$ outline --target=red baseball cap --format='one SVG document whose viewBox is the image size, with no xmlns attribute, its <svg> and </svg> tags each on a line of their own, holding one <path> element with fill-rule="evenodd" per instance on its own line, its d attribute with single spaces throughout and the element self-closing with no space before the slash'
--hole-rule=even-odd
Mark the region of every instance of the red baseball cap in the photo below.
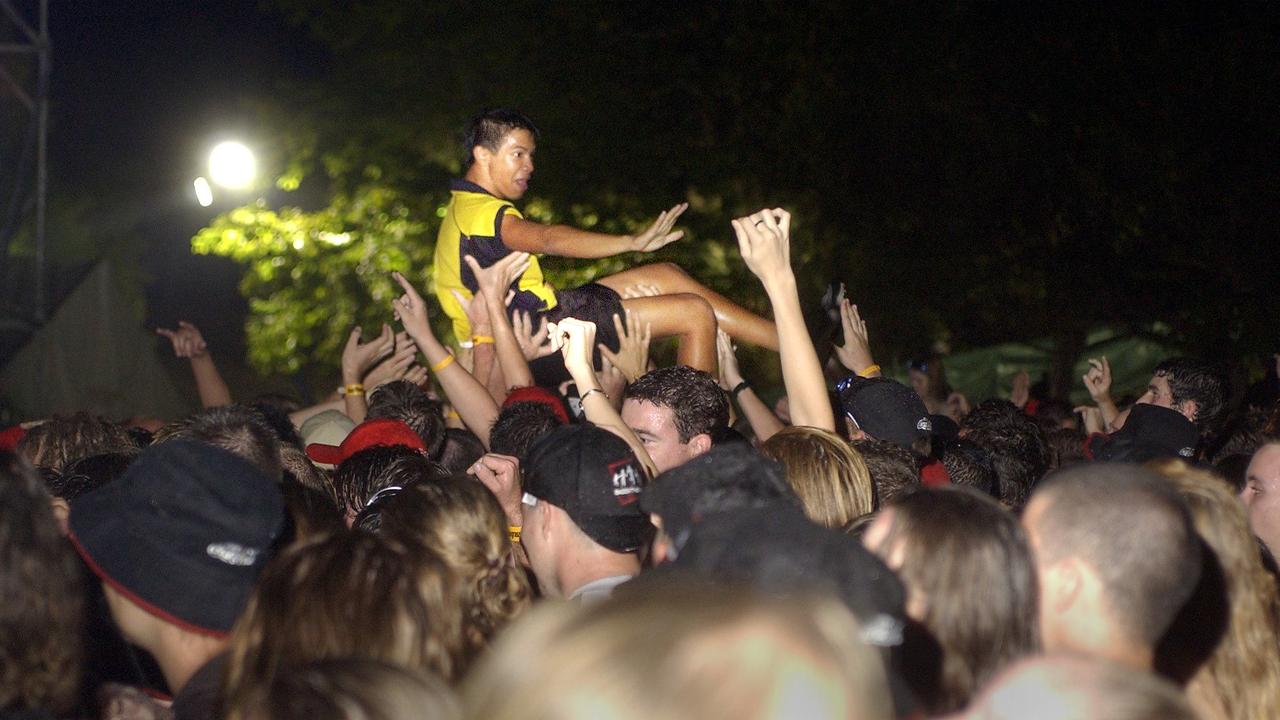
<svg viewBox="0 0 1280 720">
<path fill-rule="evenodd" d="M 362 423 L 354 428 L 338 446 L 316 443 L 307 445 L 306 453 L 314 462 L 337 465 L 357 452 L 371 447 L 382 446 L 403 446 L 425 453 L 426 447 L 423 441 L 408 425 L 401 421 L 387 418 L 380 418 Z"/>
</svg>

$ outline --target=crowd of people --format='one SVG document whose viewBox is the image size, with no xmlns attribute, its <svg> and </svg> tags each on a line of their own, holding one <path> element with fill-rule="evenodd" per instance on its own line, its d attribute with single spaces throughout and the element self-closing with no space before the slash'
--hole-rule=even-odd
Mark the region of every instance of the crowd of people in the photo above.
<svg viewBox="0 0 1280 720">
<path fill-rule="evenodd" d="M 774 207 L 731 221 L 742 260 L 763 286 L 774 320 L 751 313 L 671 265 L 645 265 L 573 290 L 546 285 L 536 256 L 597 257 L 657 249 L 678 239 L 679 204 L 636 236 L 611 236 L 526 221 L 514 207 L 531 180 L 537 129 L 518 112 L 490 111 L 475 118 L 466 139 L 466 176 L 456 182 L 437 246 L 433 305 L 403 273 L 380 334 L 370 340 L 354 329 L 341 355 L 340 390 L 316 406 L 274 395 L 236 401 L 194 324 L 159 331 L 190 364 L 203 409 L 181 420 L 113 422 L 85 412 L 30 421 L 0 435 L 0 718 L 323 720 L 666 718 L 1256 720 L 1280 718 L 1280 600 L 1271 549 L 1280 546 L 1280 391 L 1275 369 L 1248 394 L 1237 392 L 1214 363 L 1175 357 L 1158 364 L 1142 397 L 1113 397 L 1108 359 L 1094 359 L 1082 381 L 1093 402 L 1082 408 L 1032 393 L 1024 375 L 1004 397 L 974 403 L 949 391 L 939 358 L 911 363 L 909 386 L 890 378 L 874 360 L 867 324 L 841 291 L 821 303 L 841 340 L 825 361 L 806 323 L 791 258 L 790 213 Z M 738 365 L 736 341 L 778 351 L 785 394 L 768 405 Z M 663 336 L 677 339 L 676 365 L 656 367 L 649 344 Z M 443 342 L 429 321 L 436 305 L 452 320 L 454 340 Z"/>
</svg>

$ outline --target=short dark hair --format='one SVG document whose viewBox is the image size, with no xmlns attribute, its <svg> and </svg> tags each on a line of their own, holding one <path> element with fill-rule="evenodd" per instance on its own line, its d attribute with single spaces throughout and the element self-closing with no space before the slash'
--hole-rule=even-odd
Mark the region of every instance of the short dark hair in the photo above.
<svg viewBox="0 0 1280 720">
<path fill-rule="evenodd" d="M 964 420 L 962 427 L 965 438 L 981 446 L 988 452 L 997 477 L 997 498 L 1016 511 L 1024 505 L 1032 488 L 1048 470 L 1049 462 L 1048 450 L 1043 433 L 1037 424 L 1006 400 L 988 400 L 978 405 Z"/>
<path fill-rule="evenodd" d="M 100 487 L 120 477 L 137 456 L 138 451 L 127 451 L 101 454 L 82 458 L 68 465 L 62 473 L 47 478 L 46 485 L 51 495 L 69 501 Z"/>
<path fill-rule="evenodd" d="M 544 403 L 533 401 L 521 401 L 510 404 L 502 409 L 491 430 L 490 439 L 490 452 L 515 457 L 523 461 L 529 447 L 538 438 L 563 424 L 554 411 Z"/>
<path fill-rule="evenodd" d="M 475 434 L 464 428 L 448 428 L 445 433 L 445 440 L 442 446 L 438 457 L 433 457 L 445 470 L 451 473 L 459 473 L 464 472 L 484 455 L 486 451 L 485 447 Z"/>
<path fill-rule="evenodd" d="M 60 471 L 64 470 L 67 465 L 83 457 L 110 452 L 127 451 L 136 447 L 122 426 L 84 412 L 78 412 L 68 416 L 55 416 L 27 431 L 17 446 L 17 451 L 35 466 Z"/>
<path fill-rule="evenodd" d="M 204 409 L 182 420 L 162 428 L 156 435 L 155 442 L 159 443 L 178 438 L 199 441 L 228 451 L 252 463 L 273 480 L 280 481 L 282 474 L 278 435 L 257 411 L 237 404 Z"/>
<path fill-rule="evenodd" d="M 333 487 L 340 509 L 353 514 L 361 511 L 373 495 L 387 487 L 395 486 L 404 487 L 415 482 L 425 482 L 449 474 L 418 451 L 402 446 L 375 446 L 357 452 L 341 462 L 334 470 Z"/>
<path fill-rule="evenodd" d="M 1201 574 L 1201 545 L 1186 508 L 1172 485 L 1151 471 L 1132 464 L 1090 463 L 1051 474 L 1040 492 L 1046 501 L 1033 529 L 1038 537 L 1042 564 L 1073 556 L 1088 564 L 1102 579 L 1109 608 L 1130 639 L 1154 647 L 1193 592 Z"/>
<path fill-rule="evenodd" d="M 861 454 L 870 475 L 880 507 L 885 507 L 921 488 L 921 483 L 917 461 L 913 453 L 895 443 L 868 437 L 852 442 L 853 447 Z"/>
<path fill-rule="evenodd" d="M 397 380 L 378 386 L 369 397 L 366 420 L 382 418 L 400 420 L 410 427 L 423 441 L 429 457 L 436 457 L 445 440 L 444 433 L 445 427 L 441 404 L 431 398 L 418 386 L 407 380 Z"/>
<path fill-rule="evenodd" d="M 645 401 L 672 410 L 680 442 L 685 443 L 698 434 L 709 434 L 714 442 L 721 439 L 729 425 L 729 396 L 710 374 L 684 365 L 675 365 L 648 372 L 626 387 L 624 398 Z"/>
<path fill-rule="evenodd" d="M 470 168 L 474 161 L 473 150 L 476 146 L 482 146 L 491 151 L 497 151 L 502 140 L 507 134 L 517 129 L 524 129 L 531 133 L 536 141 L 541 135 L 532 120 L 519 111 L 507 108 L 492 108 L 481 111 L 470 120 L 463 139 L 463 170 Z"/>
<path fill-rule="evenodd" d="M 966 439 L 956 439 L 945 442 L 941 450 L 941 461 L 953 485 L 968 487 L 990 497 L 997 497 L 997 476 L 990 454 L 978 444 Z"/>
<path fill-rule="evenodd" d="M 1219 366 L 1214 363 L 1193 358 L 1177 357 L 1165 360 L 1156 366 L 1153 375 L 1166 378 L 1169 385 L 1172 401 L 1175 406 L 1186 401 L 1194 401 L 1198 407 L 1193 421 L 1202 432 L 1217 421 L 1226 406 L 1228 382 L 1225 375 Z"/>
</svg>

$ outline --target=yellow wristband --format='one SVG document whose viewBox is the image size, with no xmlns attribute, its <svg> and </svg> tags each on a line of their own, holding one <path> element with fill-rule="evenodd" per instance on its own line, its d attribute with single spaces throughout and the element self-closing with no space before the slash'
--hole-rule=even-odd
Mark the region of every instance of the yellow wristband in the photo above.
<svg viewBox="0 0 1280 720">
<path fill-rule="evenodd" d="M 521 540 L 522 526 L 509 526 L 508 529 L 510 541 L 519 543 Z"/>
<path fill-rule="evenodd" d="M 357 383 L 344 386 L 344 396 L 363 396 L 365 393 L 365 389 L 363 385 Z"/>
<path fill-rule="evenodd" d="M 437 363 L 431 366 L 431 371 L 437 373 L 448 366 L 455 361 L 455 357 L 451 354 L 447 354 L 446 357 Z"/>
<path fill-rule="evenodd" d="M 491 344 L 495 343 L 495 338 L 491 336 L 476 335 L 472 337 L 472 341 L 473 345 L 487 344 Z"/>
<path fill-rule="evenodd" d="M 873 364 L 862 370 L 856 374 L 865 378 L 870 376 L 871 373 L 881 371 L 881 366 L 877 364 Z"/>
</svg>

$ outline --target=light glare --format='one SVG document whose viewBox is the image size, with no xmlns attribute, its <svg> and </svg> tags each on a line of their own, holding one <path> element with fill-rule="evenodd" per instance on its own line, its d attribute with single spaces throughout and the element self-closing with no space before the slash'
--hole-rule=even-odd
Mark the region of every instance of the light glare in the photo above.
<svg viewBox="0 0 1280 720">
<path fill-rule="evenodd" d="M 202 207 L 208 207 L 212 205 L 213 201 L 213 197 L 211 187 L 207 179 L 203 177 L 197 177 L 194 182 L 194 187 L 197 200 Z"/>
<path fill-rule="evenodd" d="M 227 141 L 218 144 L 212 150 L 209 157 L 210 175 L 214 183 L 229 189 L 238 190 L 247 188 L 253 180 L 256 170 L 256 162 L 252 152 L 241 142 Z"/>
</svg>

